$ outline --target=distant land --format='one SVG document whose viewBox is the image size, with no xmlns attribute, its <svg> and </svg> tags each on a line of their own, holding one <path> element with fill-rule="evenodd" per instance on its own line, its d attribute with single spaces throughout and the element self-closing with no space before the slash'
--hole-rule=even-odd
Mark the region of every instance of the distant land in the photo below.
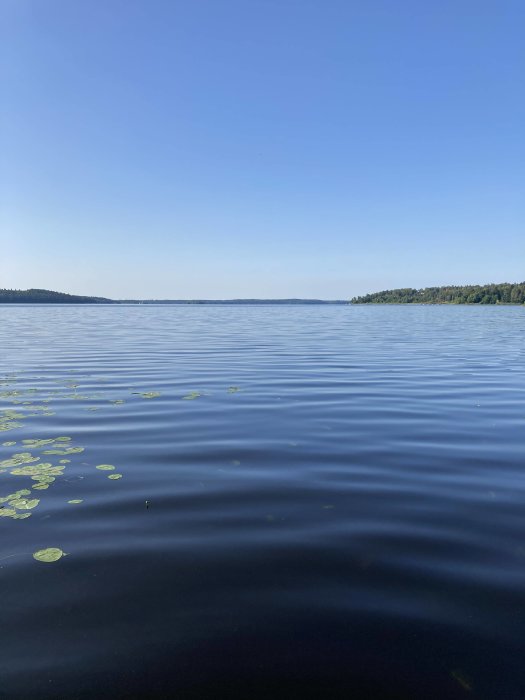
<svg viewBox="0 0 525 700">
<path fill-rule="evenodd" d="M 481 285 L 430 287 L 422 289 L 404 288 L 384 291 L 356 297 L 350 300 L 329 300 L 290 298 L 286 299 L 229 299 L 219 300 L 199 299 L 195 300 L 159 299 L 123 299 L 115 300 L 102 297 L 73 295 L 65 293 L 41 289 L 16 290 L 0 289 L 0 304 L 12 303 L 43 304 L 127 304 L 200 305 L 333 305 L 356 304 L 477 304 L 481 305 L 496 304 L 525 304 L 525 282 Z"/>
<path fill-rule="evenodd" d="M 348 304 L 347 300 L 329 300 L 307 299 L 241 299 L 219 300 L 171 300 L 167 299 L 157 300 L 139 300 L 135 299 L 123 300 L 114 300 L 102 297 L 72 295 L 64 293 L 41 289 L 16 290 L 0 289 L 0 303 L 25 303 L 32 304 L 36 303 L 53 304 L 141 304 L 206 305 L 219 305 L 223 304 L 232 305 L 312 305 L 339 304 Z"/>
<path fill-rule="evenodd" d="M 114 303 L 110 300 L 102 297 L 81 296 L 40 289 L 16 290 L 0 289 L 0 303 L 54 303 L 65 304 L 107 304 Z"/>
<path fill-rule="evenodd" d="M 405 288 L 383 291 L 353 298 L 350 304 L 484 304 L 525 304 L 525 282 L 521 283 L 507 283 L 482 285 L 430 287 L 422 289 Z"/>
</svg>

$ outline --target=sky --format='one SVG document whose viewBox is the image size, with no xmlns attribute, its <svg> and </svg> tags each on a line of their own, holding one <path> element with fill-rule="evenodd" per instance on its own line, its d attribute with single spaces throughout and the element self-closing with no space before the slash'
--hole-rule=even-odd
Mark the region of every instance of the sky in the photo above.
<svg viewBox="0 0 525 700">
<path fill-rule="evenodd" d="M 517 0 L 30 0 L 0 1 L 0 288 L 39 288 L 120 298 L 183 298 L 294 297 L 340 299 L 388 288 L 525 280 L 525 2 Z"/>
</svg>

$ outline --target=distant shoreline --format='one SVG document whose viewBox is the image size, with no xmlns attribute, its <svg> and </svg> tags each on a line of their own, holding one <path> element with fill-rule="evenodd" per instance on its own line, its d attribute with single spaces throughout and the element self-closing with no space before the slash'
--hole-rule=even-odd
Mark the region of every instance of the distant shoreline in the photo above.
<svg viewBox="0 0 525 700">
<path fill-rule="evenodd" d="M 525 282 L 520 283 L 504 283 L 500 284 L 434 287 L 420 289 L 406 288 L 388 290 L 356 297 L 350 300 L 333 300 L 293 298 L 275 299 L 239 298 L 233 299 L 112 299 L 101 297 L 73 295 L 65 293 L 41 289 L 16 290 L 0 289 L 0 305 L 12 304 L 79 305 L 163 305 L 194 306 L 201 305 L 224 306 L 292 306 L 361 305 L 365 304 L 382 305 L 511 305 L 521 306 L 525 304 Z"/>
<path fill-rule="evenodd" d="M 346 300 L 331 300 L 291 298 L 285 299 L 227 299 L 217 300 L 203 299 L 199 300 L 163 299 L 121 299 L 117 300 L 101 297 L 95 297 L 74 295 L 42 289 L 14 290 L 0 289 L 0 304 L 38 304 L 69 305 L 73 304 L 80 305 L 125 305 L 344 305 L 350 303 Z"/>
</svg>

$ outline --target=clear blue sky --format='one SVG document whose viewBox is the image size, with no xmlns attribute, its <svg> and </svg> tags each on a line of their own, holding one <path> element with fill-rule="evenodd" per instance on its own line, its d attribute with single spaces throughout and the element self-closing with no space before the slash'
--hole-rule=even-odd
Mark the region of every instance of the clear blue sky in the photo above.
<svg viewBox="0 0 525 700">
<path fill-rule="evenodd" d="M 382 288 L 525 280 L 525 2 L 518 0 L 4 0 L 0 3 L 2 76 L 0 287 L 41 287 L 76 293 L 145 298 L 300 297 L 344 298 Z"/>
</svg>

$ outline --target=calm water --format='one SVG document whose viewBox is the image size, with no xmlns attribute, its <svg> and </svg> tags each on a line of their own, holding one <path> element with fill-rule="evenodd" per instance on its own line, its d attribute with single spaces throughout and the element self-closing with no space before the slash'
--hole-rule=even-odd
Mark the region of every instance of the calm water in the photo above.
<svg viewBox="0 0 525 700">
<path fill-rule="evenodd" d="M 29 518 L 0 517 L 0 698 L 323 698 L 523 699 L 525 695 L 525 308 L 513 307 L 62 307 L 0 306 L 0 409 L 5 409 L 0 437 L 1 461 L 20 453 L 41 458 L 0 472 L 0 497 L 47 483 L 38 464 L 52 464 L 56 480 L 18 499 L 40 499 L 32 509 L 1 507 Z M 35 561 L 32 553 L 52 546 L 68 554 L 52 564 Z M 72 439 L 33 447 L 21 441 L 60 437 Z M 114 471 L 96 470 L 99 464 L 115 465 Z"/>
</svg>

